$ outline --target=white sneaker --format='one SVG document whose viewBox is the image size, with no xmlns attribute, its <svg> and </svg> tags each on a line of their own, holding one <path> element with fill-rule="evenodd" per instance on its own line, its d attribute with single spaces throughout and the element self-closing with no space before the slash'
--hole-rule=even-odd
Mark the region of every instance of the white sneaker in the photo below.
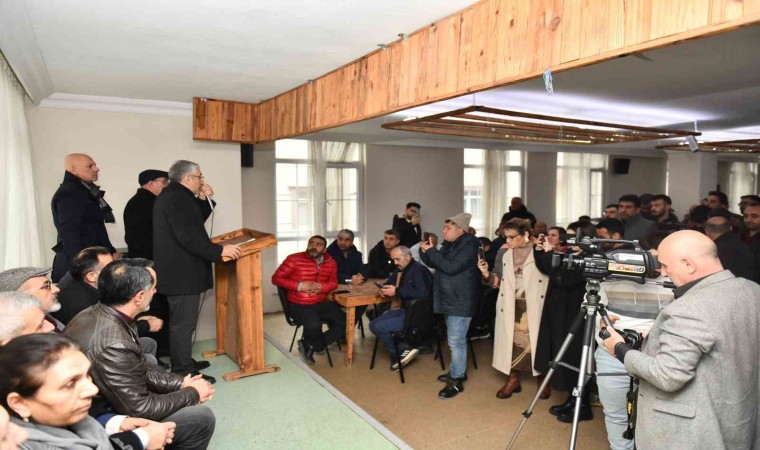
<svg viewBox="0 0 760 450">
<path fill-rule="evenodd" d="M 405 367 L 418 355 L 419 351 L 416 347 L 411 349 L 408 349 L 403 351 L 401 355 L 401 367 Z M 391 370 L 396 371 L 400 369 L 398 363 L 394 363 L 391 367 Z"/>
</svg>

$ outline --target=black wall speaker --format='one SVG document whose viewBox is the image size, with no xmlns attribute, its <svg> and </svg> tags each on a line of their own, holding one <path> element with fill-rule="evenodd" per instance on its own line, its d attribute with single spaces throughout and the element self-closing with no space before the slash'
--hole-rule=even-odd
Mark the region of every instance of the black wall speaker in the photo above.
<svg viewBox="0 0 760 450">
<path fill-rule="evenodd" d="M 254 167 L 254 145 L 246 143 L 241 143 L 241 167 Z"/>
<path fill-rule="evenodd" d="M 614 158 L 612 163 L 613 174 L 628 174 L 630 165 L 630 158 Z"/>
</svg>

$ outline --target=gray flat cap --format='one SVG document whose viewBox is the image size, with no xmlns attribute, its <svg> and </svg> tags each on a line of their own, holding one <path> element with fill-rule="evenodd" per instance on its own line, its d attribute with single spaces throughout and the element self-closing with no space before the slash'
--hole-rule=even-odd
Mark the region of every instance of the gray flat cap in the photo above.
<svg viewBox="0 0 760 450">
<path fill-rule="evenodd" d="M 31 267 L 22 267 L 7 270 L 0 273 L 0 291 L 16 291 L 23 283 L 32 278 L 48 275 L 52 270 L 51 268 Z"/>
</svg>

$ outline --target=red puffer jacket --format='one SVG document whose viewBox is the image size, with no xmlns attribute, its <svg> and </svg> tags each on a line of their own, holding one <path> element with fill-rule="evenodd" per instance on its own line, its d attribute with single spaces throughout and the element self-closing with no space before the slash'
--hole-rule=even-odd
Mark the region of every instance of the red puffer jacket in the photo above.
<svg viewBox="0 0 760 450">
<path fill-rule="evenodd" d="M 286 289 L 288 302 L 306 305 L 324 302 L 327 293 L 337 288 L 337 265 L 335 261 L 329 254 L 325 253 L 323 262 L 319 265 L 311 258 L 307 252 L 302 252 L 289 255 L 277 269 L 272 276 L 272 284 Z M 321 293 L 314 295 L 297 291 L 299 282 L 320 282 L 322 286 Z"/>
</svg>

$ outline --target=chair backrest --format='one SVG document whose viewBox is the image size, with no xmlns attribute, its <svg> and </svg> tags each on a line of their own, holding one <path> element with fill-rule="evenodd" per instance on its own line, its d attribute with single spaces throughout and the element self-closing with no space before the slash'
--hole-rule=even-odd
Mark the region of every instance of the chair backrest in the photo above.
<svg viewBox="0 0 760 450">
<path fill-rule="evenodd" d="M 289 304 L 287 300 L 287 295 L 286 290 L 282 287 L 278 286 L 277 288 L 278 294 L 281 304 L 285 318 L 288 324 L 292 326 L 298 326 L 297 322 L 294 320 L 290 314 L 289 308 Z"/>
<path fill-rule="evenodd" d="M 433 309 L 433 299 L 425 298 L 408 299 L 405 304 L 406 310 L 404 329 L 404 334 L 408 336 L 419 331 L 425 332 L 433 328 L 435 320 Z"/>
</svg>

